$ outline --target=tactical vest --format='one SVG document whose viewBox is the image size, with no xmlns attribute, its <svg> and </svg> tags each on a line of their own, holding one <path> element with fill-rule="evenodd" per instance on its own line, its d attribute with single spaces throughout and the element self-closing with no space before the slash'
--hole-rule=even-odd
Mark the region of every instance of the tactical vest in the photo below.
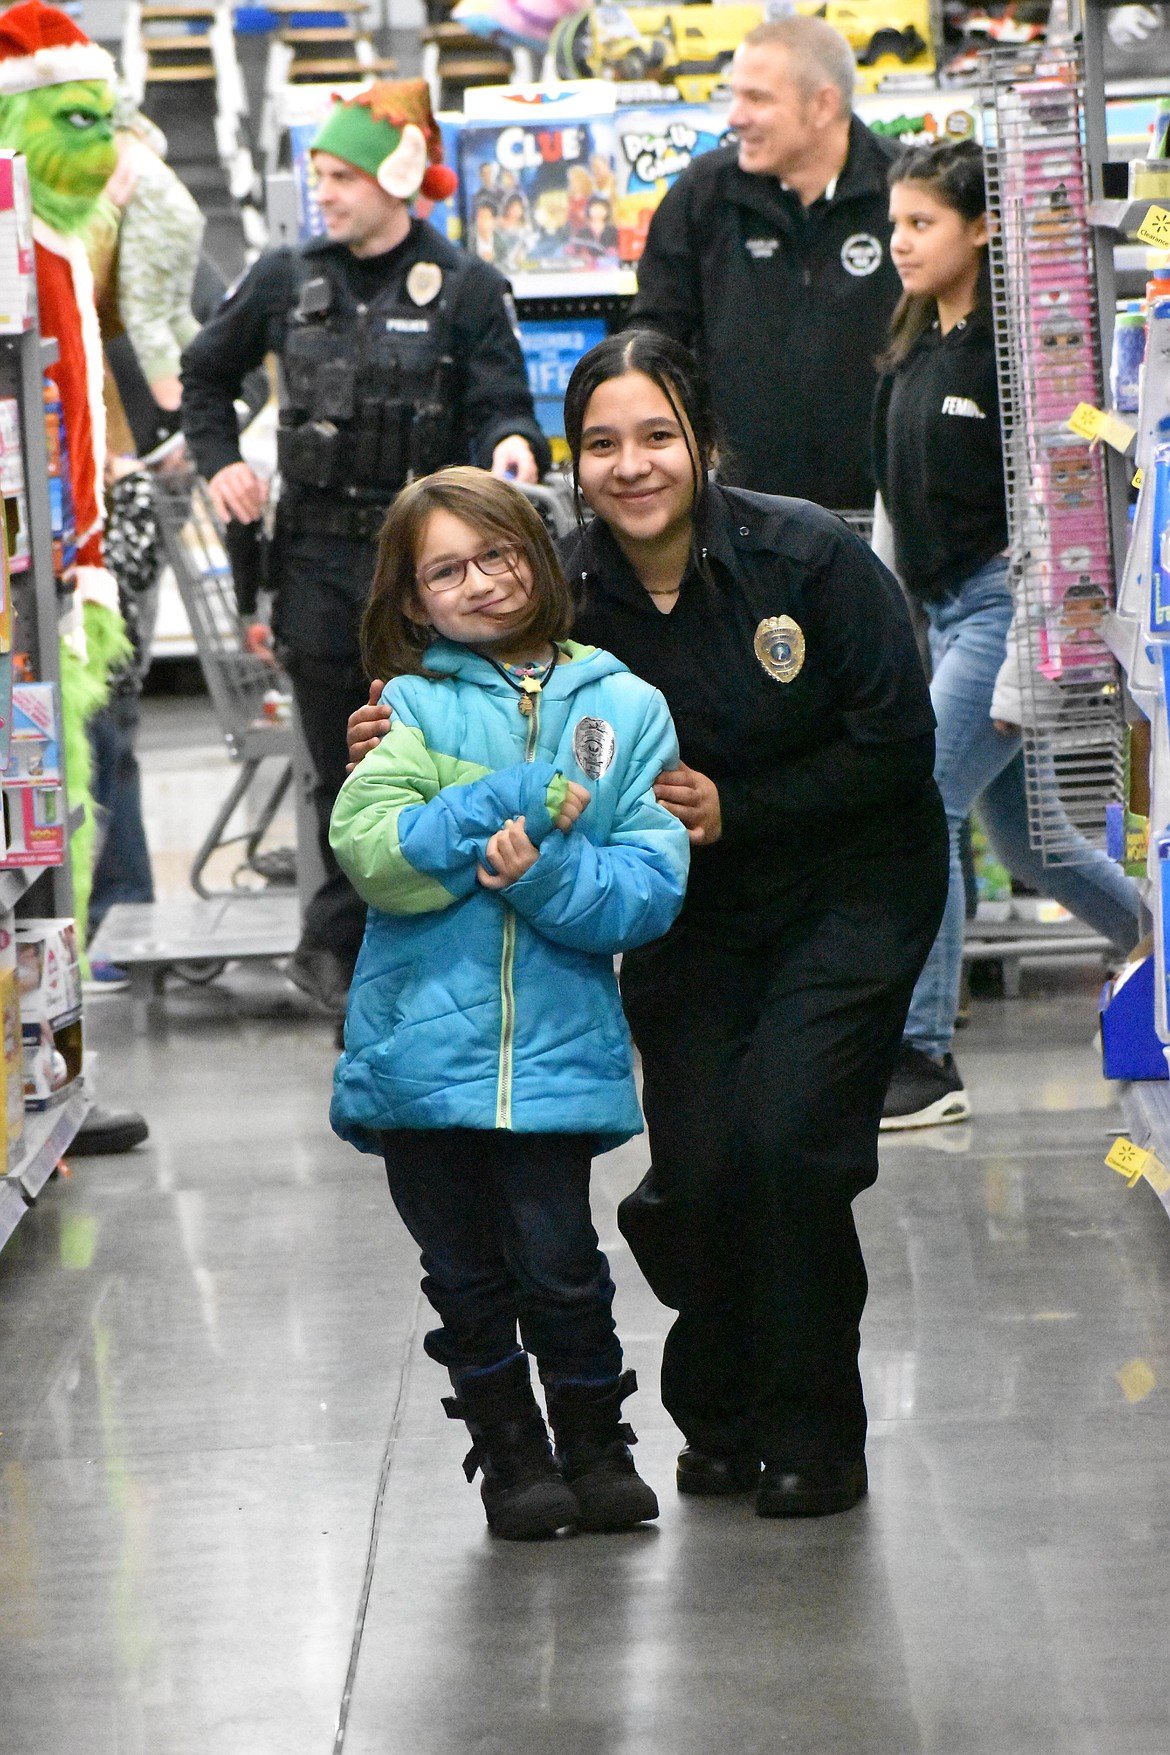
<svg viewBox="0 0 1170 1755">
<path fill-rule="evenodd" d="M 417 263 L 406 277 L 398 276 L 368 304 L 360 304 L 324 255 L 302 258 L 299 300 L 288 322 L 281 360 L 283 388 L 278 444 L 278 463 L 285 482 L 312 489 L 333 490 L 359 501 L 385 504 L 408 480 L 457 460 L 455 363 L 449 352 L 450 304 L 459 270 Z M 405 281 L 422 269 L 443 277 L 438 295 L 421 304 L 407 295 Z"/>
</svg>

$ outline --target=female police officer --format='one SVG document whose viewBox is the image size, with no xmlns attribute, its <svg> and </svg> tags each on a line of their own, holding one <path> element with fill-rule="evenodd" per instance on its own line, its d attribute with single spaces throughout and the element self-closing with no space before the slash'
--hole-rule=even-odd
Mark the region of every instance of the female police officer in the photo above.
<svg viewBox="0 0 1170 1755">
<path fill-rule="evenodd" d="M 659 778 L 655 794 L 688 828 L 694 853 L 688 898 L 673 930 L 623 961 L 622 996 L 642 1062 L 652 1168 L 619 1209 L 619 1224 L 654 1291 L 679 1313 L 663 1352 L 662 1400 L 687 1439 L 677 1470 L 682 1492 L 756 1494 L 762 1516 L 818 1515 L 847 1509 L 866 1491 L 865 1412 L 858 1362 L 859 1324 L 868 1285 L 850 1203 L 877 1175 L 878 1123 L 911 992 L 940 920 L 947 882 L 947 833 L 933 778 L 933 716 L 909 621 L 896 585 L 867 548 L 830 514 L 801 502 L 718 487 L 707 479 L 715 444 L 704 388 L 692 357 L 665 336 L 638 330 L 610 338 L 581 359 L 568 386 L 564 418 L 579 492 L 597 517 L 563 555 L 580 604 L 575 634 L 608 648 L 665 694 L 678 730 L 682 763 Z M 351 755 L 365 748 L 377 709 L 351 719 Z"/>
</svg>

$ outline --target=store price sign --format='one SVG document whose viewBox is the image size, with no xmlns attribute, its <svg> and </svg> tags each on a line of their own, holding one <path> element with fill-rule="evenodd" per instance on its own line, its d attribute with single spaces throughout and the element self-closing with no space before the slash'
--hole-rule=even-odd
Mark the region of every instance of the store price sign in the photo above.
<svg viewBox="0 0 1170 1755">
<path fill-rule="evenodd" d="M 1166 249 L 1170 248 L 1170 210 L 1155 204 L 1150 207 L 1141 225 L 1134 234 L 1138 240 L 1155 248 Z"/>
<path fill-rule="evenodd" d="M 1136 439 L 1136 430 L 1118 416 L 1099 409 L 1089 403 L 1079 403 L 1067 423 L 1071 430 L 1079 436 L 1094 442 L 1100 440 L 1123 454 Z"/>
</svg>

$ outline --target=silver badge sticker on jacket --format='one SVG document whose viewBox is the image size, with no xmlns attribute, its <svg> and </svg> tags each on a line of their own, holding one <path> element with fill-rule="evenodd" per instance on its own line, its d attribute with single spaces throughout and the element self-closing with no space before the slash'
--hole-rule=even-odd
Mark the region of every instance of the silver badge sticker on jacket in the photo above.
<svg viewBox="0 0 1170 1755">
<path fill-rule="evenodd" d="M 573 735 L 573 750 L 576 761 L 588 778 L 595 780 L 600 779 L 612 765 L 616 754 L 616 738 L 612 727 L 605 720 L 591 716 L 584 716 L 576 723 Z"/>
<path fill-rule="evenodd" d="M 805 654 L 805 641 L 803 632 L 794 619 L 786 615 L 765 618 L 758 626 L 753 641 L 755 654 L 764 670 L 775 680 L 784 683 L 793 682 L 803 666 Z"/>
<path fill-rule="evenodd" d="M 437 264 L 429 262 L 416 262 L 409 271 L 406 281 L 406 290 L 413 303 L 418 306 L 424 306 L 432 302 L 439 294 L 442 284 L 442 271 Z"/>
</svg>

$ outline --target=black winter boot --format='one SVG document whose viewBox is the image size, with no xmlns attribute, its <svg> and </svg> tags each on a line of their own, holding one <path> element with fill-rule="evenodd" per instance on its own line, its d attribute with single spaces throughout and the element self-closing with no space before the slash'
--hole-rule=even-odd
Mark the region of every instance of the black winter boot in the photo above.
<svg viewBox="0 0 1170 1755">
<path fill-rule="evenodd" d="M 631 1426 L 619 1420 L 622 1401 L 637 1388 L 636 1374 L 631 1370 L 608 1382 L 545 1385 L 550 1419 L 556 1441 L 556 1455 L 563 1477 L 577 1502 L 579 1527 L 590 1531 L 626 1530 L 660 1515 L 655 1491 L 637 1474 L 629 1446 L 637 1441 Z"/>
<path fill-rule="evenodd" d="M 464 1419 L 474 1443 L 463 1464 L 469 1482 L 482 1469 L 481 1495 L 491 1531 L 502 1538 L 524 1540 L 554 1535 L 558 1529 L 577 1523 L 577 1501 L 562 1479 L 552 1456 L 547 1429 L 531 1388 L 527 1355 L 521 1354 L 495 1368 L 454 1378 L 457 1395 L 442 1401 L 449 1419 Z"/>
</svg>

